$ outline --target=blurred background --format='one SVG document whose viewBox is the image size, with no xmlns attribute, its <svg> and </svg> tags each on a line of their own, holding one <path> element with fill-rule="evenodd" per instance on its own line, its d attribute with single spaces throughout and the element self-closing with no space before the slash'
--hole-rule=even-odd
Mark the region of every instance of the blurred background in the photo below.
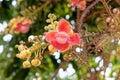
<svg viewBox="0 0 120 80">
<path fill-rule="evenodd" d="M 77 9 L 75 8 L 71 8 L 70 5 L 71 5 L 69 0 L 52 0 L 50 3 L 49 0 L 0 0 L 0 32 L 4 32 L 5 28 L 7 28 L 10 21 L 11 20 L 16 17 L 21 16 L 28 17 L 34 21 L 30 26 L 30 28 L 28 32 L 23 34 L 23 33 L 16 34 L 12 32 L 1 33 L 0 36 L 0 80 L 50 80 L 56 73 L 56 77 L 52 79 L 55 80 L 104 80 L 102 79 L 109 80 L 115 80 L 117 76 L 118 72 L 120 74 L 119 70 L 120 68 L 120 51 L 119 44 L 120 46 L 120 41 L 118 41 L 115 45 L 114 43 L 115 48 L 110 52 L 109 53 L 110 47 L 109 49 L 110 45 L 116 41 L 113 37 L 110 42 L 110 43 L 105 46 L 103 50 L 106 52 L 102 55 L 97 53 L 97 52 L 92 51 L 94 52 L 89 51 L 87 52 L 88 56 L 89 57 L 82 57 L 83 60 L 87 60 L 90 66 L 90 70 L 88 73 L 87 66 L 78 61 L 76 60 L 78 59 L 71 60 L 68 62 L 64 64 L 61 62 L 64 62 L 63 57 L 63 55 L 59 52 L 55 52 L 53 55 L 45 54 L 40 66 L 38 67 L 23 68 L 22 63 L 23 61 L 17 58 L 16 59 L 16 54 L 20 52 L 15 48 L 15 44 L 19 44 L 19 41 L 23 40 L 23 41 L 27 42 L 28 38 L 33 36 L 43 34 L 45 31 L 43 27 L 47 25 L 46 20 L 49 13 L 53 13 L 57 16 L 57 20 L 64 18 L 69 21 L 72 26 L 73 30 L 75 29 L 77 17 Z M 88 16 L 84 17 L 86 18 L 83 25 L 85 29 L 84 34 L 91 33 L 95 33 L 106 30 L 105 29 L 105 23 L 106 17 L 107 13 L 104 14 L 105 10 L 103 5 L 100 1 L 95 7 L 88 11 Z M 117 7 L 118 9 L 120 6 L 120 1 L 118 0 L 106 0 L 110 7 L 112 9 Z M 76 48 L 76 52 L 80 53 L 83 49 L 81 48 Z M 90 0 L 92 1 L 87 2 L 87 6 L 89 6 L 95 0 Z M 33 7 L 31 6 L 35 6 L 35 9 L 30 10 L 29 7 Z M 110 55 L 109 60 L 105 61 L 108 58 L 104 57 L 108 55 Z M 91 41 L 91 38 L 87 38 L 86 41 Z M 62 63 L 65 66 L 59 67 Z M 84 11 L 80 11 L 80 16 L 83 12 Z M 92 40 L 94 40 L 93 37 Z M 117 45 L 118 48 L 116 48 Z M 28 14 L 27 12 L 28 9 Z"/>
</svg>

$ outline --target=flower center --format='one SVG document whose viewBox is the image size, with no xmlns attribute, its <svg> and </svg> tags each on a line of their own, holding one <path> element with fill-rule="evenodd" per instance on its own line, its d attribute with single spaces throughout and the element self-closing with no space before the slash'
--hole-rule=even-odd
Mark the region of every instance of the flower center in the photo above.
<svg viewBox="0 0 120 80">
<path fill-rule="evenodd" d="M 65 33 L 61 33 L 63 32 L 56 34 L 56 41 L 61 44 L 65 44 L 66 43 L 68 39 L 68 35 Z"/>
</svg>

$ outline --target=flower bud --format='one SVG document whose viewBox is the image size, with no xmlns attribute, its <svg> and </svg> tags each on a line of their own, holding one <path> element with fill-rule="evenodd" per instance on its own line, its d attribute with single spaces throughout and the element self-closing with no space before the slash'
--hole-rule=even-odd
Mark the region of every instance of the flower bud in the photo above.
<svg viewBox="0 0 120 80">
<path fill-rule="evenodd" d="M 51 20 L 49 19 L 46 20 L 47 23 L 51 23 Z"/>
<path fill-rule="evenodd" d="M 20 54 L 16 54 L 16 57 L 19 58 L 20 58 Z"/>
<path fill-rule="evenodd" d="M 22 54 L 17 54 L 16 57 L 21 59 L 25 59 L 24 55 Z"/>
<path fill-rule="evenodd" d="M 44 28 L 45 30 L 49 30 L 48 27 L 49 26 L 45 26 Z"/>
<path fill-rule="evenodd" d="M 49 44 L 48 49 L 51 55 L 52 54 L 57 50 L 51 45 L 50 46 Z"/>
<path fill-rule="evenodd" d="M 107 19 L 106 17 L 106 22 L 109 23 L 113 20 L 111 19 L 113 18 L 109 17 Z"/>
<path fill-rule="evenodd" d="M 57 26 L 58 22 L 56 21 L 54 21 L 54 25 Z"/>
<path fill-rule="evenodd" d="M 29 68 L 31 65 L 29 61 L 28 60 L 23 62 L 23 67 L 25 68 Z"/>
<path fill-rule="evenodd" d="M 115 29 L 115 25 L 111 25 L 110 27 L 111 29 Z"/>
<path fill-rule="evenodd" d="M 119 9 L 118 8 L 114 8 L 113 11 L 114 14 L 118 14 L 119 13 Z"/>
<path fill-rule="evenodd" d="M 21 44 L 21 45 L 18 46 L 18 50 L 21 51 L 25 49 L 25 46 Z"/>
<path fill-rule="evenodd" d="M 51 18 L 52 14 L 50 14 L 52 13 L 48 14 L 48 18 Z"/>
<path fill-rule="evenodd" d="M 20 54 L 24 56 L 23 58 L 29 58 L 31 56 L 31 52 L 28 50 L 23 50 L 23 52 L 22 50 Z"/>
<path fill-rule="evenodd" d="M 41 61 L 39 59 L 35 58 L 31 61 L 31 64 L 36 67 L 40 65 L 41 63 Z"/>
<path fill-rule="evenodd" d="M 32 42 L 33 40 L 34 39 L 30 38 L 29 37 L 28 42 Z"/>
<path fill-rule="evenodd" d="M 53 27 L 50 23 L 48 26 L 49 29 L 52 29 Z"/>
</svg>

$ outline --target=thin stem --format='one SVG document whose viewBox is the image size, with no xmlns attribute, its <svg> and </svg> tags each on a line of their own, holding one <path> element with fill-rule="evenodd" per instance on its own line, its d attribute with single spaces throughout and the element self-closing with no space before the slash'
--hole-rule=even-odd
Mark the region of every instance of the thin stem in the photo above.
<svg viewBox="0 0 120 80">
<path fill-rule="evenodd" d="M 109 8 L 109 7 L 106 1 L 105 0 L 101 0 L 101 1 L 103 4 L 108 14 L 112 17 L 113 17 L 113 15 L 110 9 Z"/>
<path fill-rule="evenodd" d="M 88 66 L 88 63 L 83 60 L 78 54 L 74 53 L 72 54 L 77 57 L 82 63 Z"/>
<path fill-rule="evenodd" d="M 95 6 L 100 0 L 95 0 L 95 2 L 94 0 L 92 4 L 91 2 L 91 6 L 90 4 L 82 14 L 80 18 L 80 20 L 78 24 L 78 32 L 81 33 L 82 32 L 82 28 L 83 22 L 89 10 Z"/>
<path fill-rule="evenodd" d="M 76 25 L 75 29 L 77 32 L 78 26 L 78 25 L 80 17 L 80 10 L 81 9 L 77 8 L 77 16 L 76 23 L 75 27 Z"/>
<path fill-rule="evenodd" d="M 109 34 L 111 32 L 102 31 L 101 32 L 95 33 L 90 33 L 81 37 L 84 39 L 85 38 L 91 37 L 95 37 L 100 36 L 104 34 Z"/>
<path fill-rule="evenodd" d="M 49 1 L 45 1 L 47 2 L 45 3 L 34 11 L 33 13 L 28 16 L 30 17 L 34 15 L 38 12 L 45 7 L 50 3 L 53 1 L 51 0 L 47 0 Z"/>
<path fill-rule="evenodd" d="M 88 71 L 90 72 L 90 65 L 82 59 L 79 55 L 80 54 L 72 53 L 76 58 L 78 58 L 79 61 L 87 66 Z"/>
<path fill-rule="evenodd" d="M 98 15 L 102 14 L 106 11 L 104 10 L 99 11 L 101 10 L 99 10 L 94 12 L 90 15 L 86 17 L 88 18 L 85 19 L 90 19 L 95 16 Z"/>
</svg>

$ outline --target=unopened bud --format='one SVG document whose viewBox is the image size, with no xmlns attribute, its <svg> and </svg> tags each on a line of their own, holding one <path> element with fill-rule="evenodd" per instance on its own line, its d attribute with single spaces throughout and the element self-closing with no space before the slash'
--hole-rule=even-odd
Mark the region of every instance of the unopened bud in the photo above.
<svg viewBox="0 0 120 80">
<path fill-rule="evenodd" d="M 29 68 L 31 65 L 29 61 L 28 60 L 23 62 L 23 67 L 25 68 Z"/>
<path fill-rule="evenodd" d="M 118 8 L 114 8 L 113 11 L 114 14 L 118 14 L 119 13 L 119 9 Z"/>
<path fill-rule="evenodd" d="M 115 25 L 111 25 L 110 27 L 111 29 L 115 29 Z"/>
<path fill-rule="evenodd" d="M 40 65 L 41 63 L 42 62 L 38 59 L 36 58 L 32 60 L 31 63 L 32 65 L 36 67 Z"/>
<path fill-rule="evenodd" d="M 111 19 L 113 18 L 109 17 L 107 19 L 106 17 L 106 22 L 109 23 L 113 20 Z"/>
<path fill-rule="evenodd" d="M 52 54 L 57 50 L 51 45 L 50 46 L 49 44 L 48 49 L 51 55 Z"/>
</svg>

